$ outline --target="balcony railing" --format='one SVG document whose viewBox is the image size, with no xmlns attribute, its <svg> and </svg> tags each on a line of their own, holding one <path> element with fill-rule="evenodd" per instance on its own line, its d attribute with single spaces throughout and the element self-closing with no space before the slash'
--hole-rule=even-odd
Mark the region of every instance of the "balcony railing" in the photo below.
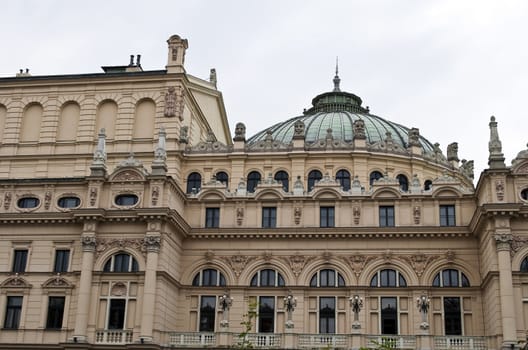
<svg viewBox="0 0 528 350">
<path fill-rule="evenodd" d="M 433 350 L 487 350 L 487 337 L 456 336 L 421 336 L 423 337 L 396 335 L 359 335 L 361 345 L 374 350 L 379 344 L 391 349 L 400 350 L 413 350 L 421 348 L 427 337 Z M 238 344 L 243 341 L 237 333 L 225 333 L 171 332 L 169 336 L 169 346 L 177 346 L 193 348 L 202 348 L 222 346 L 227 347 Z M 301 349 L 322 349 L 326 348 L 339 349 L 351 349 L 354 335 L 348 334 L 293 334 L 294 338 L 293 342 L 295 347 Z M 254 348 L 263 349 L 275 349 L 287 346 L 284 342 L 286 338 L 283 334 L 269 333 L 251 333 L 246 335 L 245 341 Z M 97 333 L 97 343 L 118 344 L 132 341 L 132 331 L 102 331 Z"/>
<path fill-rule="evenodd" d="M 95 338 L 95 342 L 99 344 L 128 344 L 133 342 L 133 332 L 129 330 L 100 330 L 96 331 Z"/>
<path fill-rule="evenodd" d="M 311 334 L 299 334 L 298 337 L 298 348 L 326 348 L 331 347 L 335 349 L 340 348 L 347 349 L 347 335 L 322 334 L 315 335 Z"/>
<path fill-rule="evenodd" d="M 178 333 L 174 332 L 169 334 L 169 345 L 174 346 L 193 346 L 197 347 L 210 346 L 216 346 L 216 335 L 213 333 L 193 333 L 189 332 L 185 333 Z"/>
<path fill-rule="evenodd" d="M 455 336 L 443 336 L 441 337 L 434 337 L 434 349 L 437 350 L 487 350 L 487 345 L 486 338 L 482 337 Z"/>
<path fill-rule="evenodd" d="M 394 349 L 416 349 L 416 336 L 366 336 L 366 340 L 367 342 L 366 346 L 369 348 L 375 348 L 379 346 L 377 345 L 382 345 L 389 348 Z"/>
<path fill-rule="evenodd" d="M 251 333 L 247 334 L 245 340 L 252 345 L 253 348 L 259 348 L 263 349 L 270 348 L 280 348 L 282 345 L 282 335 L 273 333 Z M 239 334 L 233 334 L 233 344 L 237 344 L 243 341 Z"/>
</svg>

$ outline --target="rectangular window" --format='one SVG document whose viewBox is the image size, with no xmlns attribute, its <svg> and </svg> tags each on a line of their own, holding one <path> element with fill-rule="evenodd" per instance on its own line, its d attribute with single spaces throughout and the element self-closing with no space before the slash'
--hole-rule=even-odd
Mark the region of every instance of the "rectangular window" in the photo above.
<svg viewBox="0 0 528 350">
<path fill-rule="evenodd" d="M 454 226 L 456 225 L 455 214 L 455 206 L 453 205 L 440 205 L 440 226 Z"/>
<path fill-rule="evenodd" d="M 215 324 L 215 320 L 216 296 L 202 296 L 201 299 L 200 309 L 199 330 L 201 332 L 214 332 Z"/>
<path fill-rule="evenodd" d="M 48 302 L 48 310 L 46 326 L 47 329 L 58 329 L 62 328 L 64 309 L 65 301 L 65 297 L 49 297 Z"/>
<path fill-rule="evenodd" d="M 398 334 L 398 326 L 397 297 L 381 297 L 381 334 Z"/>
<path fill-rule="evenodd" d="M 126 299 L 111 299 L 110 302 L 108 320 L 108 325 L 107 329 L 124 329 L 125 314 L 126 306 Z"/>
<path fill-rule="evenodd" d="M 320 297 L 319 302 L 320 303 L 319 310 L 319 333 L 328 333 L 332 334 L 336 332 L 335 315 L 335 297 Z"/>
<path fill-rule="evenodd" d="M 219 216 L 220 208 L 206 208 L 206 222 L 205 224 L 206 228 L 218 228 L 219 226 Z"/>
<path fill-rule="evenodd" d="M 394 210 L 394 206 L 380 206 L 379 209 L 379 223 L 380 227 L 391 227 L 395 226 Z"/>
<path fill-rule="evenodd" d="M 23 296 L 8 296 L 7 299 L 6 312 L 4 324 L 4 329 L 18 329 L 19 327 L 21 315 L 22 304 Z"/>
<path fill-rule="evenodd" d="M 14 251 L 14 256 L 12 268 L 12 272 L 19 273 L 25 272 L 26 268 L 27 261 L 28 251 L 27 249 L 17 249 L 15 250 Z"/>
<path fill-rule="evenodd" d="M 444 297 L 444 319 L 445 335 L 462 335 L 461 307 L 460 302 L 460 298 L 456 297 Z"/>
<path fill-rule="evenodd" d="M 274 333 L 275 305 L 275 297 L 266 296 L 266 297 L 259 297 L 258 326 L 258 332 L 263 333 Z"/>
<path fill-rule="evenodd" d="M 320 207 L 320 227 L 334 227 L 335 225 L 334 215 L 335 211 L 334 207 Z"/>
<path fill-rule="evenodd" d="M 55 259 L 54 270 L 52 270 L 56 273 L 63 273 L 68 271 L 70 252 L 70 250 L 67 250 L 59 249 L 55 251 Z"/>
<path fill-rule="evenodd" d="M 275 228 L 276 226 L 276 207 L 263 207 L 262 210 L 262 227 L 265 228 Z"/>
</svg>

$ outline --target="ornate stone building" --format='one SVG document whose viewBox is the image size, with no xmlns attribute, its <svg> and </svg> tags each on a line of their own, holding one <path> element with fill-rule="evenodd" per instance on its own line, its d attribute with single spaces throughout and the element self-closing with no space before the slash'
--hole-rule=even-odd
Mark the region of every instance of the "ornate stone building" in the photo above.
<svg viewBox="0 0 528 350">
<path fill-rule="evenodd" d="M 183 64 L 188 41 L 173 35 L 168 41 L 167 67 L 163 70 L 142 71 L 139 55 L 126 66 L 103 67 L 105 73 L 55 76 L 33 76 L 23 72 L 0 82 L 0 349 L 138 349 L 226 347 L 250 345 L 256 348 L 357 348 L 378 342 L 399 349 L 516 349 L 528 336 L 528 150 L 521 151 L 509 167 L 505 163 L 495 118 L 490 118 L 489 165 L 473 186 L 473 161 L 459 160 L 457 143 L 450 144 L 445 154 L 418 131 L 373 115 L 358 96 L 341 90 L 337 71 L 333 90 L 316 96 L 304 113 L 247 138 L 244 124 L 238 123 L 232 139 L 214 69 L 208 82 L 186 73 Z"/>
</svg>

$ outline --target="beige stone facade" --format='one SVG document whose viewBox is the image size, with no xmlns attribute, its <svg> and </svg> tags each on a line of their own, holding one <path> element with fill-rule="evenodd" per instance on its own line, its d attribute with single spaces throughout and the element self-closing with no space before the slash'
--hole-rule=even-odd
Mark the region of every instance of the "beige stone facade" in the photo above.
<svg viewBox="0 0 528 350">
<path fill-rule="evenodd" d="M 450 145 L 447 154 L 412 130 L 380 118 L 361 106 L 361 98 L 342 91 L 336 72 L 334 90 L 315 97 L 312 108 L 294 119 L 247 139 L 243 123 L 231 135 L 221 94 L 217 89 L 214 70 L 208 82 L 188 74 L 183 66 L 188 41 L 173 35 L 168 41 L 168 60 L 164 70 L 144 71 L 133 56 L 128 66 L 103 68 L 105 73 L 59 76 L 31 76 L 25 73 L 0 81 L 0 349 L 93 349 L 226 348 L 250 344 L 256 348 L 357 348 L 379 342 L 400 349 L 480 349 L 519 348 L 526 339 L 528 322 L 528 150 L 521 151 L 510 167 L 505 165 L 495 119 L 490 120 L 489 166 L 473 186 L 472 162 L 459 161 L 456 144 Z M 244 339 L 242 321 L 250 321 L 251 328 Z"/>
</svg>

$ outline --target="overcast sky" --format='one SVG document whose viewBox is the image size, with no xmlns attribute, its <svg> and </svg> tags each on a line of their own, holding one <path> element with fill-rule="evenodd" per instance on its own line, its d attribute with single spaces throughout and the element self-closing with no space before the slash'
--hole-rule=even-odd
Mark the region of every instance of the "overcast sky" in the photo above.
<svg viewBox="0 0 528 350">
<path fill-rule="evenodd" d="M 342 90 L 351 92 L 361 97 L 372 113 L 406 126 L 419 128 L 421 135 L 433 142 L 439 142 L 444 153 L 448 144 L 455 141 L 459 142 L 459 158 L 475 159 L 476 176 L 487 164 L 490 115 L 496 115 L 507 165 L 528 143 L 528 117 L 525 104 L 528 100 L 528 1 L 399 0 L 389 1 L 248 1 L 134 1 L 8 0 L 2 2 L 2 19 L 0 23 L 0 77 L 12 76 L 21 68 L 29 68 L 33 75 L 101 72 L 100 65 L 127 65 L 131 54 L 141 54 L 144 70 L 164 69 L 167 56 L 166 40 L 175 33 L 190 41 L 185 64 L 188 73 L 208 80 L 210 68 L 216 68 L 219 88 L 223 93 L 232 132 L 237 121 L 245 122 L 249 136 L 275 123 L 301 114 L 303 109 L 311 107 L 311 99 L 318 94 L 332 89 L 335 59 L 338 55 Z"/>
</svg>

